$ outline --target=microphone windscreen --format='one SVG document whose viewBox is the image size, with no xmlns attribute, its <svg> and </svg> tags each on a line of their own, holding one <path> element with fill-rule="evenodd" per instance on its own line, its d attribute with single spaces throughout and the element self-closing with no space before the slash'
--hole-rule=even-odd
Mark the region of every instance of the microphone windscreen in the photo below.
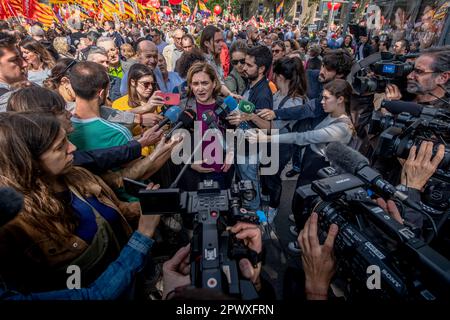
<svg viewBox="0 0 450 320">
<path fill-rule="evenodd" d="M 247 114 L 253 113 L 256 107 L 255 106 L 252 102 L 245 100 L 241 100 L 239 103 L 239 110 L 244 113 L 249 113 Z"/>
<path fill-rule="evenodd" d="M 228 112 L 231 112 L 238 108 L 238 104 L 236 100 L 232 96 L 228 96 L 224 99 L 223 103 L 227 106 Z"/>
<path fill-rule="evenodd" d="M 183 123 L 183 127 L 186 129 L 190 129 L 194 127 L 194 122 L 196 118 L 196 114 L 193 110 L 189 109 L 186 109 L 181 113 L 179 117 L 179 121 Z"/>
<path fill-rule="evenodd" d="M 411 102 L 407 102 L 398 100 L 386 101 L 388 100 L 383 100 L 381 106 L 391 113 L 395 115 L 404 112 L 410 113 L 412 115 L 418 117 L 422 114 L 423 106 L 419 104 Z"/>
<path fill-rule="evenodd" d="M 202 120 L 209 126 L 211 124 L 216 122 L 216 118 L 214 112 L 211 110 L 206 110 L 202 115 Z"/>
<path fill-rule="evenodd" d="M 0 226 L 4 225 L 11 220 L 22 210 L 23 204 L 23 195 L 19 193 L 13 189 L 8 187 L 2 187 L 0 190 Z"/>
<path fill-rule="evenodd" d="M 170 123 L 174 123 L 177 122 L 182 111 L 180 107 L 176 106 L 172 106 L 165 112 L 164 116 L 170 120 Z"/>
<path fill-rule="evenodd" d="M 354 174 L 363 167 L 369 164 L 369 160 L 361 154 L 355 150 L 339 142 L 332 142 L 328 144 L 326 149 L 325 154 L 327 158 L 330 162 L 332 166 L 336 166 L 346 172 Z"/>
</svg>

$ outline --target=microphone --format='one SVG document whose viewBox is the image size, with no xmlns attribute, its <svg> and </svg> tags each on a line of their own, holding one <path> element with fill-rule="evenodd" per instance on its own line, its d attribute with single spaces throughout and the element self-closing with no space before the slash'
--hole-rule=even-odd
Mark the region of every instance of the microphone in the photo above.
<svg viewBox="0 0 450 320">
<path fill-rule="evenodd" d="M 168 141 L 175 130 L 176 130 L 182 127 L 186 129 L 190 129 L 194 127 L 194 122 L 196 118 L 196 114 L 193 110 L 189 109 L 188 109 L 179 114 L 179 118 L 175 125 L 171 130 L 167 132 L 166 137 L 166 141 Z"/>
<path fill-rule="evenodd" d="M 8 187 L 2 187 L 0 190 L 0 227 L 4 225 L 16 217 L 18 213 L 22 210 L 23 206 L 23 195 L 18 192 L 12 188 Z"/>
<path fill-rule="evenodd" d="M 369 160 L 357 151 L 339 142 L 332 142 L 328 144 L 325 152 L 326 156 L 331 163 L 344 171 L 355 175 L 376 189 L 391 196 L 394 196 L 403 202 L 407 201 L 407 204 L 415 207 L 413 208 L 422 211 L 419 205 L 407 200 L 409 196 L 399 191 L 390 183 L 382 178 L 381 174 L 369 166 Z"/>
<path fill-rule="evenodd" d="M 216 122 L 216 114 L 211 110 L 206 110 L 202 115 L 202 120 L 207 124 L 210 129 L 219 129 Z"/>
<path fill-rule="evenodd" d="M 247 114 L 253 113 L 256 107 L 255 106 L 252 102 L 245 100 L 241 100 L 239 103 L 239 110 L 244 113 L 248 113 Z"/>
<path fill-rule="evenodd" d="M 221 106 L 220 106 L 214 111 L 217 117 L 218 116 L 224 116 L 223 113 L 225 113 L 227 114 L 237 109 L 238 108 L 238 104 L 236 100 L 231 96 L 227 96 L 224 100 Z"/>
<path fill-rule="evenodd" d="M 158 130 L 162 128 L 164 126 L 169 123 L 173 123 L 177 122 L 182 111 L 180 107 L 176 106 L 173 106 L 171 107 L 165 111 L 164 115 L 165 119 L 162 120 L 158 125 Z"/>
<path fill-rule="evenodd" d="M 426 116 L 436 117 L 434 116 L 442 117 L 446 117 L 446 118 L 450 117 L 450 112 L 444 109 L 435 108 L 424 105 L 422 105 L 412 102 L 407 102 L 398 100 L 396 101 L 392 101 L 382 100 L 381 106 L 387 110 L 391 113 L 396 115 L 405 112 L 411 114 L 412 116 L 419 117 L 423 115 Z"/>
<path fill-rule="evenodd" d="M 382 100 L 381 107 L 385 108 L 386 110 L 395 115 L 399 114 L 403 112 L 407 112 L 416 117 L 420 116 L 424 108 L 425 107 L 421 105 L 413 102 L 408 102 L 397 100 L 390 101 L 386 100 Z"/>
</svg>

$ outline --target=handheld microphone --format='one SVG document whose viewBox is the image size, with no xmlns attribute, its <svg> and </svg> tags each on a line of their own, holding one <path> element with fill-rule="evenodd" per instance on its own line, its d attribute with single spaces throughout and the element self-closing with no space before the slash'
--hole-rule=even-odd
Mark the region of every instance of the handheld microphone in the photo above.
<svg viewBox="0 0 450 320">
<path fill-rule="evenodd" d="M 214 112 L 216 115 L 222 117 L 229 113 L 238 108 L 238 104 L 236 100 L 231 96 L 227 96 L 224 100 L 221 106 L 218 107 Z"/>
<path fill-rule="evenodd" d="M 4 225 L 16 217 L 18 213 L 22 210 L 23 206 L 23 195 L 18 192 L 12 188 L 8 187 L 2 187 L 0 190 L 0 227 Z"/>
<path fill-rule="evenodd" d="M 179 114 L 179 118 L 175 125 L 171 130 L 167 132 L 166 137 L 166 141 L 168 141 L 174 132 L 176 130 L 182 127 L 186 129 L 190 129 L 194 127 L 194 122 L 196 118 L 196 114 L 193 110 L 189 109 L 188 109 Z"/>
<path fill-rule="evenodd" d="M 245 100 L 241 100 L 239 103 L 239 110 L 244 113 L 248 113 L 247 114 L 253 113 L 256 107 L 255 106 L 252 102 Z"/>
<path fill-rule="evenodd" d="M 177 122 L 182 111 L 180 107 L 176 106 L 173 106 L 171 107 L 165 111 L 164 115 L 165 119 L 162 120 L 158 125 L 158 130 L 162 128 L 164 126 L 169 123 L 173 123 Z"/>
<path fill-rule="evenodd" d="M 217 125 L 216 120 L 217 119 L 215 113 L 211 110 L 206 110 L 202 115 L 202 120 L 207 124 L 210 129 L 219 129 Z"/>
</svg>

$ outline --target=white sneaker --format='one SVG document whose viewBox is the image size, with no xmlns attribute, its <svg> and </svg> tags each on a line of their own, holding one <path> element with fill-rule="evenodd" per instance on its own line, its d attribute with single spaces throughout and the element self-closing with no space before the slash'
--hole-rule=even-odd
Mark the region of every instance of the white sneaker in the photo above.
<svg viewBox="0 0 450 320">
<path fill-rule="evenodd" d="M 292 235 L 296 237 L 298 237 L 299 233 L 296 226 L 290 226 L 289 229 Z"/>
<path fill-rule="evenodd" d="M 289 217 L 288 217 L 291 222 L 295 223 L 295 219 L 293 214 L 289 214 Z"/>
</svg>

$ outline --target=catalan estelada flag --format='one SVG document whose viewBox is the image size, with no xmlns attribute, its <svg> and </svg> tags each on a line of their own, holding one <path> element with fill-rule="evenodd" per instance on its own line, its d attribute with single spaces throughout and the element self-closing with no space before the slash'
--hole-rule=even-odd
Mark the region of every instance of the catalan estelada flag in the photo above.
<svg viewBox="0 0 450 320">
<path fill-rule="evenodd" d="M 34 16 L 33 19 L 43 24 L 43 26 L 49 28 L 53 21 L 54 21 L 55 17 L 54 13 L 50 5 L 44 3 L 38 2 L 35 6 Z"/>
<path fill-rule="evenodd" d="M 277 5 L 276 10 L 276 16 L 279 17 L 283 17 L 284 15 L 284 0 L 280 0 L 282 1 Z"/>
<path fill-rule="evenodd" d="M 181 8 L 181 11 L 188 15 L 192 14 L 191 13 L 191 11 L 188 4 L 188 0 L 183 0 Z"/>
</svg>

